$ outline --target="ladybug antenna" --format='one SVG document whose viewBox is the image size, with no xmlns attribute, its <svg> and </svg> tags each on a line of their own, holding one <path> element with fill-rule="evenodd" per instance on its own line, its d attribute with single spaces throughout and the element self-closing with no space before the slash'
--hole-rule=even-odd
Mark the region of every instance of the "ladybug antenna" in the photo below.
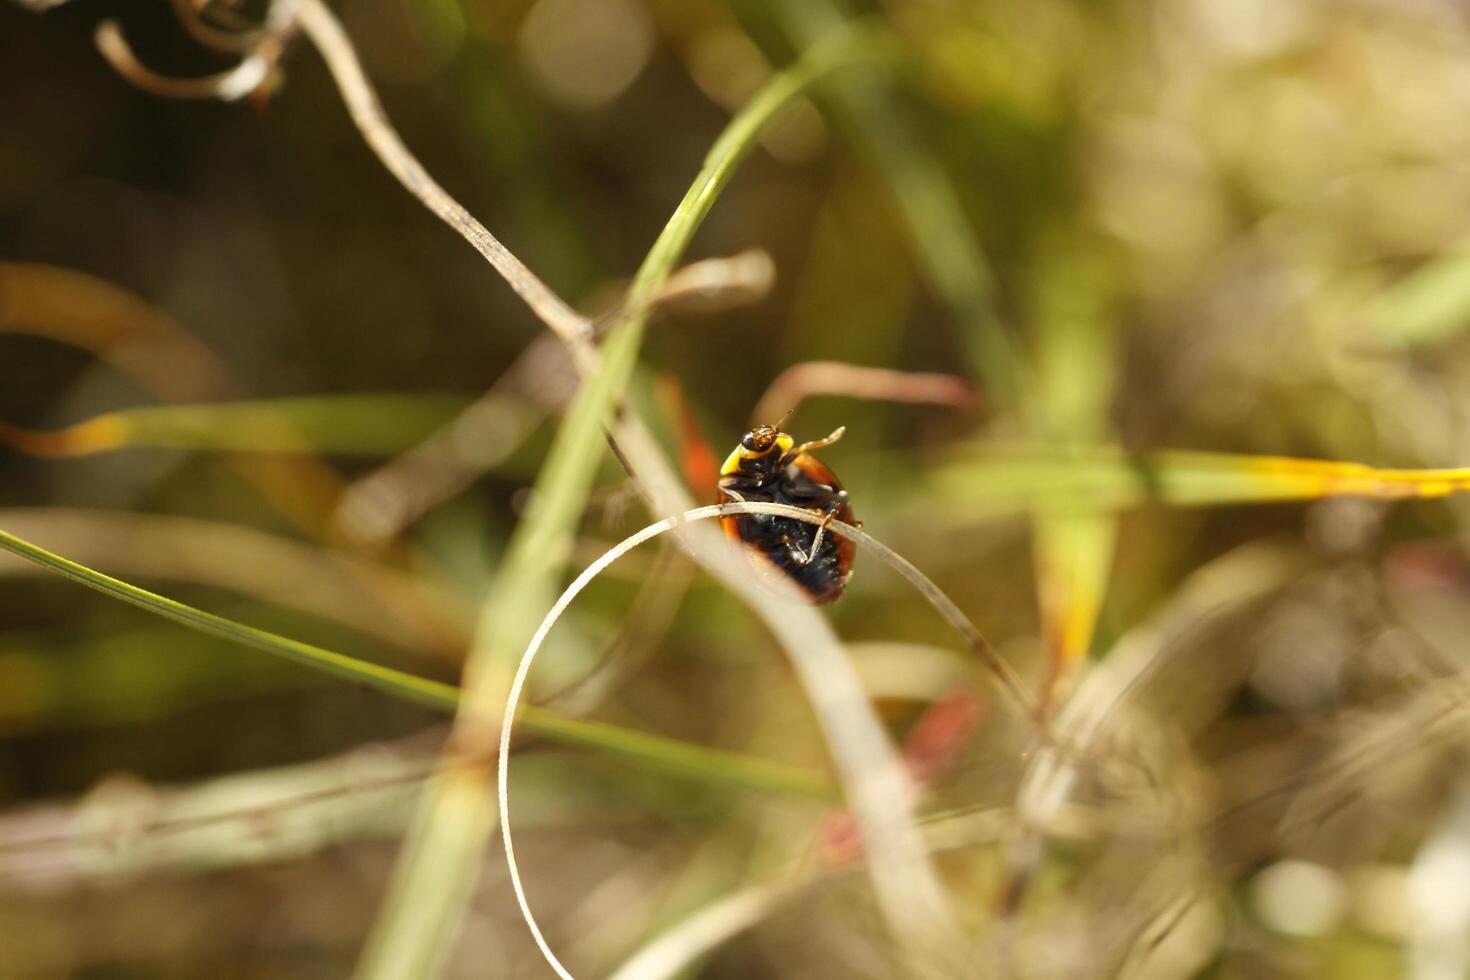
<svg viewBox="0 0 1470 980">
<path fill-rule="evenodd" d="M 795 412 L 795 406 L 789 409 L 774 423 L 770 427 L 778 431 L 783 431 L 783 426 Z"/>
</svg>

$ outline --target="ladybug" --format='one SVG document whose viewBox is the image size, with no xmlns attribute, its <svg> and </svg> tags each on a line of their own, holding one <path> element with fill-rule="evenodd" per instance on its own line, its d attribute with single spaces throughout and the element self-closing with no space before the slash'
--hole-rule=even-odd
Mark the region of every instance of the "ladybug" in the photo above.
<svg viewBox="0 0 1470 980">
<path fill-rule="evenodd" d="M 792 436 L 780 430 L 784 418 L 775 425 L 760 425 L 746 434 L 724 462 L 718 484 L 718 502 L 768 502 L 801 507 L 856 526 L 847 493 L 833 473 L 811 453 L 836 442 L 846 430 L 840 427 L 825 439 L 796 445 Z M 816 525 L 791 518 L 760 514 L 740 514 L 719 518 L 727 537 L 743 542 L 803 589 L 816 604 L 834 603 L 842 595 L 851 573 L 856 544 L 843 536 L 826 534 L 826 524 Z"/>
</svg>

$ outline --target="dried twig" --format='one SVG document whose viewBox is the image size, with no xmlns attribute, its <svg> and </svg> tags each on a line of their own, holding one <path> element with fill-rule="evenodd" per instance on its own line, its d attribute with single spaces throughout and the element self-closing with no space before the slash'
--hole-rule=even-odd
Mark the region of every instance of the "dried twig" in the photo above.
<svg viewBox="0 0 1470 980">
<path fill-rule="evenodd" d="M 912 372 L 862 366 L 834 361 L 813 361 L 793 365 L 781 373 L 767 388 L 750 416 L 754 422 L 767 422 L 796 407 L 807 397 L 813 395 L 841 395 L 846 397 L 894 402 L 942 405 L 958 409 L 970 409 L 980 401 L 973 385 L 961 378 L 947 374 Z"/>
<path fill-rule="evenodd" d="M 727 258 L 722 257 L 701 260 L 688 264 L 671 275 L 649 304 L 650 309 L 671 310 L 688 313 L 704 313 L 719 312 L 759 302 L 767 296 L 775 282 L 776 268 L 771 256 L 764 249 L 752 248 Z"/>
<path fill-rule="evenodd" d="M 218 777 L 187 786 L 155 787 L 130 780 L 126 786 L 105 782 L 77 802 L 35 805 L 0 817 L 0 891 L 88 884 L 118 876 L 231 867 L 305 855 L 348 839 L 399 833 L 410 811 L 411 789 L 437 771 L 435 760 L 410 744 L 406 744 L 359 747 L 338 756 L 287 767 Z"/>
<path fill-rule="evenodd" d="M 410 525 L 469 485 L 478 475 L 512 455 L 545 414 L 562 410 L 576 391 L 577 377 L 564 345 L 551 337 L 536 340 L 484 395 L 460 415 L 421 444 L 384 464 L 349 487 L 338 504 L 334 522 L 339 532 L 356 543 L 370 547 L 384 547 Z M 765 250 L 751 249 L 733 256 L 698 260 L 673 273 L 645 310 L 675 308 L 682 312 L 708 312 L 757 301 L 768 293 L 775 276 L 774 265 Z M 594 331 L 627 314 L 626 303 L 622 302 L 596 319 Z"/>
<path fill-rule="evenodd" d="M 671 926 L 639 948 L 612 975 L 609 980 L 663 980 L 686 973 L 702 957 L 781 910 L 795 900 L 828 883 L 848 877 L 858 869 L 850 861 L 814 872 L 799 873 L 784 879 L 752 885 L 718 899 Z M 924 825 L 925 843 L 934 851 L 967 848 L 1002 837 L 1012 822 L 1010 810 L 999 808 L 949 816 Z"/>
<path fill-rule="evenodd" d="M 224 30 L 208 22 L 205 18 L 205 12 L 209 5 L 209 0 L 171 0 L 176 17 L 187 32 L 199 43 L 223 54 L 246 55 L 260 47 L 271 36 L 266 30 L 259 28 L 250 28 L 238 30 Z"/>
<path fill-rule="evenodd" d="M 246 57 L 234 68 L 222 73 L 194 78 L 176 78 L 155 72 L 139 61 L 126 41 L 118 23 L 112 19 L 101 23 L 96 30 L 95 39 L 99 51 L 117 71 L 138 88 L 162 97 L 180 99 L 217 99 L 223 101 L 235 101 L 251 95 L 268 78 L 272 62 L 268 55 L 259 50 Z"/>
</svg>

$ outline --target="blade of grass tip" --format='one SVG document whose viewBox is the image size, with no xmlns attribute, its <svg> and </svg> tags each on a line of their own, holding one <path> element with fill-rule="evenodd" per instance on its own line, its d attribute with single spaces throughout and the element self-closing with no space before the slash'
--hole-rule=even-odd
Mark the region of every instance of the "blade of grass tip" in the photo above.
<svg viewBox="0 0 1470 980">
<path fill-rule="evenodd" d="M 624 306 L 629 311 L 613 329 L 604 347 L 605 364 L 601 375 L 619 391 L 631 372 L 647 321 L 646 308 L 658 294 L 708 212 L 738 166 L 758 144 L 761 133 L 790 102 L 817 81 L 838 68 L 862 61 L 878 61 L 885 55 L 880 36 L 869 30 L 850 30 L 829 36 L 824 43 L 813 44 L 797 63 L 772 78 L 729 124 L 708 152 L 702 168 L 635 275 Z"/>
<path fill-rule="evenodd" d="M 373 456 L 392 454 L 419 442 L 465 407 L 469 400 L 449 395 L 370 394 L 366 395 L 315 396 L 200 404 L 157 405 L 109 412 L 58 431 L 31 431 L 0 423 L 0 440 L 22 451 L 45 456 L 78 456 L 134 448 L 161 448 L 270 453 L 331 453 Z"/>
<path fill-rule="evenodd" d="M 169 405 L 132 409 L 102 417 L 111 419 L 122 431 L 121 447 L 149 447 L 272 453 L 331 453 L 370 456 L 384 456 L 418 443 L 470 403 L 463 396 L 440 394 L 355 394 L 349 395 L 307 396 L 198 405 Z"/>
<path fill-rule="evenodd" d="M 1358 463 L 1279 457 L 1177 452 L 1164 452 L 1145 458 L 1146 472 L 1163 484 L 1165 501 L 1182 505 L 1226 504 L 1318 499 L 1330 496 L 1362 496 L 1381 500 L 1428 499 L 1463 493 L 1470 488 L 1470 468 L 1426 469 L 1379 468 Z"/>
<path fill-rule="evenodd" d="M 537 611 L 550 607 L 555 579 L 566 558 L 602 451 L 604 425 L 636 362 L 650 300 L 656 295 L 741 160 L 754 148 L 762 131 L 798 93 L 832 70 L 876 55 L 872 38 L 851 34 L 813 50 L 788 71 L 776 76 L 730 123 L 708 153 L 702 169 L 639 268 L 620 317 L 608 336 L 599 368 L 576 396 L 537 480 L 533 502 L 513 537 L 485 605 L 480 633 L 466 669 L 466 702 L 456 721 L 457 745 L 493 745 L 511 667 L 534 631 Z M 493 826 L 493 814 L 483 773 L 457 769 L 455 775 L 430 788 L 423 799 L 421 817 L 410 830 L 385 904 L 355 973 L 362 980 L 392 980 L 404 976 L 431 977 L 439 973 L 476 877 L 484 845 Z"/>
<path fill-rule="evenodd" d="M 628 537 L 593 562 L 563 591 L 534 633 L 516 666 L 502 717 L 499 738 L 497 792 L 500 825 L 509 874 L 523 916 L 540 951 L 559 976 L 569 980 L 572 975 L 552 951 L 530 907 L 515 854 L 509 812 L 509 747 L 519 702 L 535 658 L 549 632 L 574 599 L 596 576 L 637 545 L 681 525 L 734 513 L 768 514 L 794 518 L 815 525 L 824 525 L 825 516 L 812 511 L 785 505 L 748 502 L 706 506 L 654 523 Z M 858 529 L 841 522 L 831 522 L 827 530 L 868 547 L 913 584 L 949 618 L 949 612 L 933 597 L 942 595 L 932 583 L 908 563 Z M 918 952 L 926 974 L 936 969 L 947 972 L 956 965 L 944 963 L 948 951 L 929 948 Z M 960 631 L 967 635 L 976 632 L 956 609 L 955 614 L 965 627 Z M 875 842 L 869 842 L 869 862 L 883 861 L 884 855 L 873 853 Z"/>
<path fill-rule="evenodd" d="M 1470 237 L 1459 242 L 1449 251 L 1430 260 L 1382 291 L 1370 306 L 1367 321 L 1372 337 L 1383 344 L 1411 348 L 1430 345 L 1450 339 L 1470 325 Z"/>
<path fill-rule="evenodd" d="M 1117 517 L 1109 512 L 1088 511 L 1074 513 L 1048 512 L 1034 517 L 1033 544 L 1039 605 L 1048 660 L 1048 676 L 1043 688 L 1043 701 L 1040 708 L 1046 714 L 1064 693 L 1066 682 L 1076 664 L 1085 657 L 1091 645 L 1096 623 L 1105 594 L 1115 546 Z"/>
<path fill-rule="evenodd" d="M 1111 274 L 1104 246 L 1065 232 L 1048 236 L 1041 246 L 1030 284 L 1030 321 L 1035 342 L 1034 396 L 1028 404 L 1028 430 L 1053 439 L 1095 443 L 1111 435 L 1108 422 L 1116 380 L 1116 318 L 1108 313 L 1117 278 Z M 1046 714 L 1064 696 L 1078 664 L 1088 653 L 1107 586 L 1116 536 L 1117 516 L 1107 511 L 1081 506 L 1074 510 L 1041 512 L 1033 516 L 1033 549 L 1038 601 L 1048 665 L 1040 709 Z"/>
<path fill-rule="evenodd" d="M 453 711 L 460 702 L 460 690 L 447 684 L 389 668 L 234 621 L 157 594 L 72 561 L 0 529 L 0 550 L 34 563 L 48 571 L 192 629 L 260 650 L 437 711 Z M 622 757 L 658 770 L 736 786 L 766 790 L 821 800 L 834 797 L 830 781 L 820 775 L 724 751 L 710 749 L 601 722 L 562 717 L 543 709 L 528 707 L 520 713 L 519 722 L 529 734 Z"/>
<path fill-rule="evenodd" d="M 939 501 L 958 519 L 988 518 L 1007 513 L 1032 513 L 1050 510 L 1072 511 L 1081 506 L 1114 511 L 1150 503 L 1181 507 L 1215 506 L 1311 500 L 1331 496 L 1362 496 L 1380 500 L 1429 499 L 1470 491 L 1470 468 L 1428 469 L 1382 469 L 1351 462 L 1169 450 L 1134 455 L 1114 446 L 1020 445 L 983 447 L 934 468 L 916 491 L 929 509 Z"/>
</svg>

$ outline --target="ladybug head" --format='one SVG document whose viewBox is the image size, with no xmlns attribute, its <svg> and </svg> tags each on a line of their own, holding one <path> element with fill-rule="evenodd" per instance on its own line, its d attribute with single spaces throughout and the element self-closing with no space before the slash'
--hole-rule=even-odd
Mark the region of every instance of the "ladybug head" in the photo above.
<svg viewBox="0 0 1470 980">
<path fill-rule="evenodd" d="M 767 476 L 772 474 L 779 468 L 784 457 L 793 447 L 794 439 L 774 425 L 760 425 L 744 435 L 728 463 L 735 470 Z"/>
<path fill-rule="evenodd" d="M 746 457 L 762 456 L 771 451 L 772 447 L 779 445 L 783 454 L 795 441 L 780 429 L 793 413 L 794 409 L 790 409 L 774 424 L 759 424 L 742 438 L 740 447 Z"/>
<path fill-rule="evenodd" d="M 766 454 L 776 442 L 781 434 L 776 427 L 768 425 L 761 425 L 747 433 L 741 440 L 741 448 L 753 456 Z"/>
</svg>

